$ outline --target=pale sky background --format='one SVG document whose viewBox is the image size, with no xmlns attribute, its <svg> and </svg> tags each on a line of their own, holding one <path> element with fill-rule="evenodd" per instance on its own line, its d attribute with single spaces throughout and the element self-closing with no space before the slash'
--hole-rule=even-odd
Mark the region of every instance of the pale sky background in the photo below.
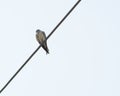
<svg viewBox="0 0 120 96">
<path fill-rule="evenodd" d="M 50 51 L 50 55 L 46 55 L 45 51 L 41 48 L 23 69 L 14 79 L 2 93 L 0 96 L 120 96 L 120 0 L 82 0 L 80 3 L 65 21 L 55 32 L 48 40 L 48 46 Z M 11 77 L 38 46 L 38 42 L 36 41 L 35 34 L 36 29 L 40 29 L 46 32 L 47 36 L 56 25 L 76 2 L 78 0 L 0 0 L 0 56 L 0 90 Z"/>
</svg>

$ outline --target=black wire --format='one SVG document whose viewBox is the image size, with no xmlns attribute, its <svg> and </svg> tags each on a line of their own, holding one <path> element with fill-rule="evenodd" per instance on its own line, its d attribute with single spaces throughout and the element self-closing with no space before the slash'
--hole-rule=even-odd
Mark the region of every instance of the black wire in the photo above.
<svg viewBox="0 0 120 96">
<path fill-rule="evenodd" d="M 40 48 L 41 46 L 40 44 L 38 47 L 30 56 L 24 63 L 16 72 L 10 79 L 3 87 L 0 91 L 1 94 L 2 92 L 8 85 L 15 77 L 22 69 L 34 55 Z M 50 33 L 47 37 L 45 41 L 43 43 L 51 36 L 60 25 L 67 17 L 79 3 L 81 0 L 78 0 L 76 3 L 69 11 L 63 18 L 56 26 Z"/>
<path fill-rule="evenodd" d="M 78 0 L 75 4 L 68 12 L 63 18 L 57 25 L 51 32 L 48 36 L 46 40 L 51 36 L 54 32 L 60 25 L 67 17 L 73 10 L 79 3 L 81 0 Z"/>
</svg>

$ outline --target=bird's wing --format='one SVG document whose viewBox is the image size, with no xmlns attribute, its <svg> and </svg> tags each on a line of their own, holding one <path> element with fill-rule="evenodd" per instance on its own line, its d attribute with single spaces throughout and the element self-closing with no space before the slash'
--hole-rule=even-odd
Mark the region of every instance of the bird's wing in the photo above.
<svg viewBox="0 0 120 96">
<path fill-rule="evenodd" d="M 45 43 L 46 46 L 47 44 L 46 36 L 45 32 L 42 32 L 43 36 L 43 39 L 46 40 Z"/>
<path fill-rule="evenodd" d="M 47 49 L 49 49 L 47 47 L 47 43 L 46 36 L 45 32 L 41 32 L 43 33 L 44 40 L 46 40 L 44 43 Z"/>
<path fill-rule="evenodd" d="M 46 40 L 46 36 L 45 32 L 42 32 L 44 37 L 45 37 Z"/>
</svg>

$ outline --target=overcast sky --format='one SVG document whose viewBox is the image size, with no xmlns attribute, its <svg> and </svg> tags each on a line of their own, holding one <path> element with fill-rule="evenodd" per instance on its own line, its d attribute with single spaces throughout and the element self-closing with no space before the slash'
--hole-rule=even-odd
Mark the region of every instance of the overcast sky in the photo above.
<svg viewBox="0 0 120 96">
<path fill-rule="evenodd" d="M 45 51 L 41 48 L 28 63 L 23 69 L 14 79 L 2 93 L 1 96 L 120 96 L 120 0 L 82 0 L 76 8 L 48 40 L 48 46 L 50 54 L 46 55 Z M 78 0 L 0 0 L 0 56 L 0 90 L 11 77 L 39 45 L 35 37 L 35 32 L 37 28 L 46 32 L 47 36 L 56 25 L 76 2 Z"/>
</svg>

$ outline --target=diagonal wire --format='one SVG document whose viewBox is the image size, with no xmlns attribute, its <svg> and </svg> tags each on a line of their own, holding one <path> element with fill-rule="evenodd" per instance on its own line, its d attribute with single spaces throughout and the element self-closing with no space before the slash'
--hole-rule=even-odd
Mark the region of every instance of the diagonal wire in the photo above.
<svg viewBox="0 0 120 96">
<path fill-rule="evenodd" d="M 35 54 L 40 48 L 41 46 L 40 44 L 38 47 L 30 56 L 23 64 L 16 72 L 10 79 L 3 87 L 0 91 L 1 94 L 2 92 L 8 85 L 15 77 L 22 69 L 28 62 Z M 50 37 L 61 24 L 68 16 L 79 3 L 81 0 L 78 0 L 75 4 L 63 18 L 56 26 L 50 33 L 47 37 L 46 39 L 43 43 Z"/>
</svg>

